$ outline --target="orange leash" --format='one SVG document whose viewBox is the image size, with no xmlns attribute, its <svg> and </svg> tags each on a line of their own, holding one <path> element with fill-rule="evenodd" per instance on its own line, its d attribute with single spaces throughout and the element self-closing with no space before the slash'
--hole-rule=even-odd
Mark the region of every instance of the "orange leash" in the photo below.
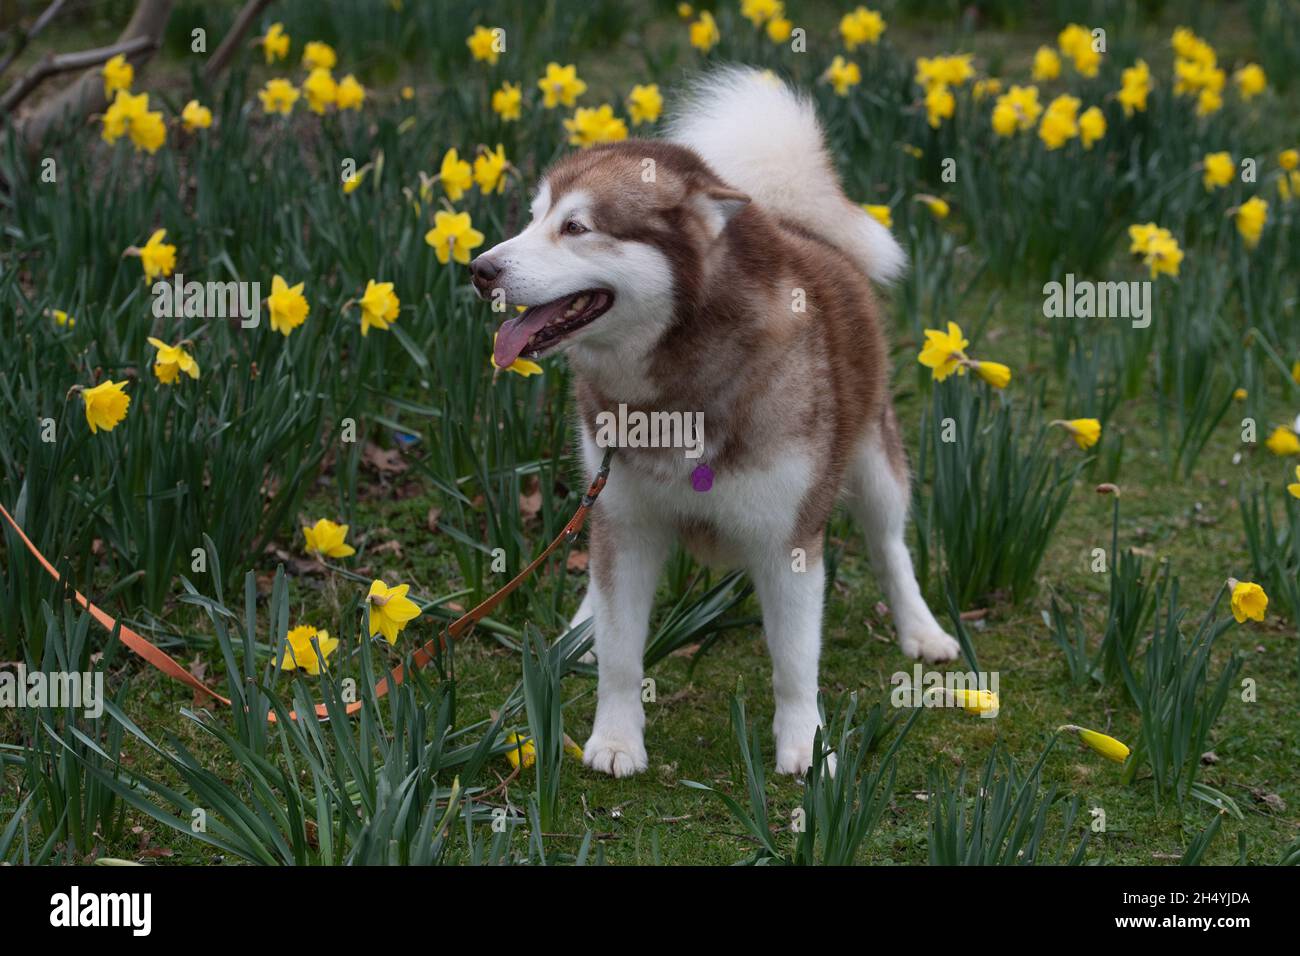
<svg viewBox="0 0 1300 956">
<path fill-rule="evenodd" d="M 606 452 L 600 468 L 575 513 L 558 536 L 528 565 L 508 583 L 446 627 L 437 637 L 411 653 L 415 670 L 423 669 L 432 659 L 437 650 L 446 648 L 448 641 L 460 638 L 497 607 L 551 556 L 565 541 L 571 541 L 579 534 L 594 503 L 607 482 L 613 451 L 610 447 Z M 231 701 L 205 685 L 167 653 L 93 603 L 82 593 L 74 589 L 75 600 L 103 627 L 111 633 L 118 628 L 119 639 L 128 649 L 165 674 L 227 706 L 231 706 Z M 62 580 L 59 572 L 41 553 L 6 509 L 0 504 L 0 513 L 43 568 L 57 581 Z M 379 680 L 374 689 L 375 697 L 384 697 L 392 686 L 403 684 L 406 669 L 399 665 L 389 676 Z M 317 704 L 314 710 L 318 718 L 328 718 L 328 711 L 324 704 Z M 357 701 L 347 705 L 346 714 L 351 715 L 360 710 L 362 703 Z M 276 723 L 276 714 L 269 710 L 267 720 Z M 290 719 L 297 719 L 296 712 L 290 712 Z"/>
</svg>

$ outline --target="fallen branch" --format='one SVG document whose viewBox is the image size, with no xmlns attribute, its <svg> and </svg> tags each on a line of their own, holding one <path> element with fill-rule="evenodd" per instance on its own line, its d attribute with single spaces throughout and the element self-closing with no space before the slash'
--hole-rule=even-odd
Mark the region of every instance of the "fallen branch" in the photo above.
<svg viewBox="0 0 1300 956">
<path fill-rule="evenodd" d="M 93 113 L 102 111 L 106 106 L 102 78 L 98 69 L 92 67 L 84 72 L 77 80 L 41 104 L 28 116 L 12 126 L 29 156 L 33 157 L 57 124 L 81 120 Z M 173 6 L 173 0 L 139 0 L 130 20 L 117 39 L 116 45 L 143 40 L 141 48 L 132 55 L 137 61 L 146 61 L 150 53 L 159 46 Z M 22 97 L 13 99 L 14 106 Z"/>
<path fill-rule="evenodd" d="M 148 36 L 141 36 L 108 46 L 67 54 L 47 54 L 22 76 L 0 99 L 0 115 L 8 114 L 45 80 L 51 76 L 100 65 L 119 54 L 128 56 L 152 50 L 157 47 L 157 41 Z"/>
<path fill-rule="evenodd" d="M 272 0 L 250 0 L 241 10 L 231 28 L 204 68 L 204 78 L 209 81 L 219 73 L 227 65 L 241 45 L 244 38 L 258 17 Z"/>
<path fill-rule="evenodd" d="M 7 71 L 14 61 L 24 50 L 31 40 L 37 36 L 59 12 L 67 0 L 54 0 L 42 13 L 32 25 L 30 29 L 24 30 L 19 26 L 15 26 L 14 30 L 15 34 L 13 44 L 0 63 L 0 75 Z"/>
</svg>

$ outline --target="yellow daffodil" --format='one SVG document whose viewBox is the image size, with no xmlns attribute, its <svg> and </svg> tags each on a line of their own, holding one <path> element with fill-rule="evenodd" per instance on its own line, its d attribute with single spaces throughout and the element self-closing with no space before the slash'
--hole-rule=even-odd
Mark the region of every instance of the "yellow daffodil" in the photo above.
<svg viewBox="0 0 1300 956">
<path fill-rule="evenodd" d="M 1128 758 L 1131 752 L 1129 747 L 1117 739 L 1101 733 L 1074 725 L 1065 725 L 1059 728 L 1057 732 L 1069 731 L 1077 733 L 1084 744 L 1102 756 L 1117 763 L 1124 763 Z"/>
<path fill-rule="evenodd" d="M 1151 222 L 1146 224 L 1134 224 L 1129 227 L 1129 234 L 1131 241 L 1130 251 L 1143 257 L 1150 269 L 1153 280 L 1162 272 L 1177 278 L 1184 254 L 1170 231 Z"/>
<path fill-rule="evenodd" d="M 323 67 L 317 67 L 311 71 L 302 84 L 302 93 L 306 96 L 308 107 L 314 113 L 322 115 L 335 103 L 337 85 L 329 70 Z"/>
<path fill-rule="evenodd" d="M 104 86 L 104 96 L 106 100 L 112 99 L 114 93 L 120 90 L 129 91 L 134 78 L 133 66 L 128 62 L 123 54 L 117 54 L 105 62 L 101 70 Z"/>
<path fill-rule="evenodd" d="M 931 57 L 918 57 L 915 62 L 915 82 L 928 92 L 937 87 L 959 87 L 974 76 L 971 53 Z"/>
<path fill-rule="evenodd" d="M 1254 249 L 1260 241 L 1268 213 L 1268 202 L 1258 197 L 1252 197 L 1236 209 L 1235 221 L 1237 229 L 1248 249 Z"/>
<path fill-rule="evenodd" d="M 757 28 L 762 26 L 767 21 L 781 13 L 782 9 L 781 0 L 740 0 L 740 11 L 742 16 L 747 19 Z"/>
<path fill-rule="evenodd" d="M 1088 27 L 1070 23 L 1058 36 L 1058 47 L 1063 54 L 1071 58 L 1075 69 L 1080 75 L 1091 78 L 1097 75 L 1101 59 L 1101 53 L 1094 48 L 1092 34 Z"/>
<path fill-rule="evenodd" d="M 522 94 L 520 85 L 508 82 L 503 82 L 503 86 L 492 94 L 491 103 L 492 109 L 502 120 L 507 122 L 519 120 L 521 115 Z"/>
<path fill-rule="evenodd" d="M 49 313 L 52 317 L 57 325 L 61 327 L 72 328 L 76 326 L 76 320 L 64 310 L 52 309 Z"/>
<path fill-rule="evenodd" d="M 146 283 L 151 282 L 158 278 L 170 276 L 174 270 L 176 261 L 176 246 L 165 243 L 166 229 L 158 229 L 152 234 L 144 247 L 129 247 L 123 254 L 127 256 L 140 257 Z"/>
<path fill-rule="evenodd" d="M 1290 148 L 1279 153 L 1278 160 L 1280 166 L 1285 170 L 1291 171 L 1300 168 L 1300 149 Z"/>
<path fill-rule="evenodd" d="M 561 66 L 557 63 L 553 62 L 547 64 L 545 76 L 537 82 L 543 93 L 543 107 L 549 109 L 559 106 L 575 107 L 576 99 L 586 91 L 588 85 L 578 77 L 574 65 Z"/>
<path fill-rule="evenodd" d="M 1036 52 L 1033 60 L 1032 77 L 1035 83 L 1051 81 L 1059 77 L 1061 69 L 1061 61 L 1057 52 L 1050 47 L 1040 46 Z"/>
<path fill-rule="evenodd" d="M 520 769 L 521 765 L 525 769 L 534 765 L 536 758 L 536 748 L 533 739 L 517 733 L 506 734 L 505 741 L 510 747 L 505 755 L 513 768 Z"/>
<path fill-rule="evenodd" d="M 1000 709 L 1000 703 L 998 695 L 989 690 L 970 688 L 955 688 L 945 693 L 951 697 L 953 704 L 972 714 L 997 713 Z"/>
<path fill-rule="evenodd" d="M 474 180 L 485 195 L 495 190 L 498 194 L 504 191 L 506 178 L 505 174 L 508 164 L 502 144 L 498 144 L 494 152 L 483 147 L 474 162 L 473 173 Z"/>
<path fill-rule="evenodd" d="M 1152 87 L 1152 82 L 1149 68 L 1144 60 L 1138 59 L 1132 67 L 1126 68 L 1121 72 L 1122 88 L 1116 95 L 1126 117 L 1131 117 L 1135 111 L 1144 113 L 1147 108 L 1147 99 Z"/>
<path fill-rule="evenodd" d="M 187 102 L 181 113 L 182 126 L 186 132 L 193 133 L 200 129 L 210 128 L 212 121 L 212 115 L 210 109 L 200 104 L 198 100 L 194 99 Z"/>
<path fill-rule="evenodd" d="M 1231 610 L 1236 621 L 1243 624 L 1247 619 L 1259 622 L 1264 621 L 1269 598 L 1260 585 L 1252 582 L 1240 582 L 1229 578 L 1229 585 L 1231 589 Z"/>
<path fill-rule="evenodd" d="M 995 77 L 990 77 L 981 79 L 976 81 L 972 88 L 973 98 L 977 101 L 981 101 L 990 96 L 996 96 L 1002 93 L 1003 89 L 1003 85 L 1001 80 Z"/>
<path fill-rule="evenodd" d="M 781 14 L 769 20 L 765 28 L 766 33 L 770 41 L 777 44 L 785 43 L 791 37 L 793 30 L 793 22 Z"/>
<path fill-rule="evenodd" d="M 391 644 L 395 643 L 398 634 L 412 620 L 421 614 L 420 607 L 406 596 L 409 590 L 409 585 L 403 584 L 390 588 L 382 580 L 374 580 L 368 593 L 369 625 L 369 636 L 380 634 Z"/>
<path fill-rule="evenodd" d="M 338 110 L 342 111 L 349 110 L 359 110 L 365 99 L 366 93 L 365 87 L 357 80 L 353 74 L 349 73 L 337 82 L 335 93 L 335 104 Z"/>
<path fill-rule="evenodd" d="M 199 365 L 183 347 L 185 343 L 170 345 L 156 338 L 150 337 L 146 340 L 157 350 L 154 361 L 153 370 L 157 378 L 165 384 L 173 384 L 181 373 L 187 374 L 191 379 L 198 379 L 200 375 Z"/>
<path fill-rule="evenodd" d="M 460 159 L 457 149 L 453 147 L 447 150 L 441 164 L 439 176 L 444 191 L 449 199 L 454 202 L 460 200 L 465 192 L 470 188 L 473 182 L 473 171 L 470 163 Z"/>
<path fill-rule="evenodd" d="M 118 90 L 115 98 L 102 117 L 102 139 L 111 144 L 124 135 L 128 135 L 137 150 L 143 149 L 152 154 L 165 143 L 166 127 L 161 111 L 148 111 L 148 95 L 144 93 L 133 95 L 124 90 Z"/>
<path fill-rule="evenodd" d="M 1086 150 L 1091 149 L 1096 142 L 1105 136 L 1107 125 L 1104 115 L 1099 107 L 1093 106 L 1084 111 L 1079 117 L 1078 124 L 1082 146 Z"/>
<path fill-rule="evenodd" d="M 484 240 L 484 234 L 473 228 L 469 212 L 456 213 L 437 211 L 435 215 L 435 226 L 425 234 L 425 242 L 434 248 L 437 259 L 441 264 L 447 264 L 453 257 L 458 263 L 469 264 L 471 250 L 481 245 Z"/>
<path fill-rule="evenodd" d="M 949 119 L 954 115 L 955 107 L 955 97 L 947 86 L 937 85 L 927 91 L 925 95 L 925 102 L 928 123 L 933 128 L 938 129 L 943 119 Z"/>
<path fill-rule="evenodd" d="M 401 87 L 400 94 L 401 98 L 406 101 L 409 101 L 413 99 L 415 95 L 415 91 L 413 87 L 409 85 Z"/>
<path fill-rule="evenodd" d="M 1239 387 L 1235 389 L 1232 396 L 1235 401 L 1245 401 L 1248 396 L 1247 389 Z"/>
<path fill-rule="evenodd" d="M 1062 95 L 1055 98 L 1048 106 L 1043 116 L 1039 129 L 1039 136 L 1049 151 L 1061 148 L 1066 142 L 1079 134 L 1077 111 L 1081 103 L 1078 98 L 1068 95 Z"/>
<path fill-rule="evenodd" d="M 271 293 L 267 300 L 272 329 L 280 332 L 283 336 L 288 337 L 291 332 L 303 324 L 310 311 L 310 306 L 303 292 L 304 286 L 303 281 L 291 286 L 279 274 L 273 276 Z"/>
<path fill-rule="evenodd" d="M 1293 498 L 1300 498 L 1300 464 L 1296 465 L 1296 480 L 1287 485 L 1287 493 Z"/>
<path fill-rule="evenodd" d="M 628 130 L 623 120 L 614 116 L 612 106 L 604 104 L 595 109 L 578 107 L 572 118 L 563 121 L 563 125 L 569 134 L 569 144 L 584 148 L 603 143 L 620 141 L 627 138 Z"/>
<path fill-rule="evenodd" d="M 689 41 L 691 45 L 703 53 L 708 53 L 720 40 L 720 35 L 716 21 L 711 13 L 706 10 L 700 12 L 698 19 L 689 24 Z"/>
<path fill-rule="evenodd" d="M 119 90 L 102 117 L 102 139 L 107 143 L 111 144 L 127 133 L 132 123 L 148 111 L 148 93 L 133 95 L 124 90 Z"/>
<path fill-rule="evenodd" d="M 628 96 L 627 101 L 628 112 L 634 126 L 640 126 L 643 122 L 652 123 L 657 121 L 661 113 L 663 105 L 663 100 L 657 84 L 641 85 L 634 85 Z"/>
<path fill-rule="evenodd" d="M 928 194 L 919 193 L 912 198 L 916 201 L 924 203 L 929 211 L 936 219 L 941 220 L 946 219 L 950 213 L 950 206 L 945 200 Z"/>
<path fill-rule="evenodd" d="M 918 356 L 918 362 L 928 368 L 932 369 L 934 381 L 943 381 L 955 371 L 960 375 L 965 373 L 963 362 L 966 356 L 964 350 L 971 343 L 964 338 L 961 328 L 954 322 L 948 322 L 947 332 L 931 329 L 924 330 L 925 342 Z"/>
<path fill-rule="evenodd" d="M 1283 171 L 1277 182 L 1277 186 L 1280 197 L 1285 202 L 1289 202 L 1295 197 L 1300 195 L 1300 171 L 1299 170 Z"/>
<path fill-rule="evenodd" d="M 265 59 L 267 65 L 286 58 L 288 54 L 290 45 L 290 37 L 284 31 L 282 23 L 276 22 L 269 27 L 266 34 L 258 41 L 263 48 Z"/>
<path fill-rule="evenodd" d="M 1091 418 L 1069 420 L 1053 420 L 1050 425 L 1059 425 L 1067 430 L 1081 449 L 1087 449 L 1096 445 L 1100 439 L 1102 428 L 1099 420 Z"/>
<path fill-rule="evenodd" d="M 309 41 L 305 45 L 301 61 L 302 67 L 309 71 L 319 69 L 331 70 L 336 66 L 337 60 L 336 52 L 329 44 L 319 41 Z"/>
<path fill-rule="evenodd" d="M 504 371 L 510 371 L 525 377 L 543 373 L 543 368 L 536 363 L 522 358 L 516 358 L 511 365 L 505 367 Z M 494 352 L 489 355 L 489 363 L 495 369 L 502 369 L 495 362 Z M 493 334 L 493 345 L 495 349 L 497 333 Z"/>
<path fill-rule="evenodd" d="M 312 526 L 302 526 L 305 542 L 305 551 L 318 557 L 343 558 L 355 554 L 355 549 L 344 542 L 349 530 L 349 525 L 335 523 L 327 519 L 321 518 Z"/>
<path fill-rule="evenodd" d="M 498 63 L 501 50 L 497 40 L 499 28 L 493 29 L 478 24 L 466 42 L 474 60 L 487 63 L 494 66 Z"/>
<path fill-rule="evenodd" d="M 1249 100 L 1264 91 L 1267 85 L 1267 78 L 1265 72 L 1258 64 L 1250 63 L 1235 71 L 1233 78 L 1242 99 Z"/>
<path fill-rule="evenodd" d="M 1265 445 L 1274 455 L 1285 456 L 1300 454 L 1300 438 L 1289 428 L 1285 426 L 1277 426 L 1266 440 Z"/>
<path fill-rule="evenodd" d="M 397 319 L 400 309 L 400 300 L 393 291 L 393 283 L 389 282 L 378 283 L 373 280 L 369 280 L 363 296 L 359 303 L 362 313 L 362 322 L 361 333 L 364 338 L 372 326 L 381 330 L 387 330 L 392 322 Z"/>
<path fill-rule="evenodd" d="M 981 360 L 971 360 L 972 365 L 977 374 L 985 381 L 996 389 L 1003 389 L 1009 384 L 1012 374 L 1010 368 L 1004 364 Z"/>
<path fill-rule="evenodd" d="M 839 30 L 845 46 L 850 52 L 864 44 L 877 45 L 886 27 L 886 23 L 880 13 L 863 6 L 859 6 L 852 11 L 843 15 L 840 21 Z"/>
<path fill-rule="evenodd" d="M 287 644 L 280 665 L 282 671 L 301 669 L 311 676 L 319 675 L 323 664 L 339 645 L 339 640 L 331 637 L 328 632 L 306 625 L 301 625 L 288 631 L 286 636 Z M 316 647 L 311 643 L 314 637 L 316 641 Z"/>
<path fill-rule="evenodd" d="M 1012 85 L 1008 91 L 997 98 L 992 115 L 992 127 L 999 136 L 1009 137 L 1020 131 L 1026 131 L 1034 127 L 1043 111 L 1043 107 L 1039 101 L 1037 87 Z"/>
<path fill-rule="evenodd" d="M 1203 173 L 1203 186 L 1208 191 L 1225 187 L 1232 181 L 1235 173 L 1235 166 L 1230 153 L 1223 151 L 1205 154 L 1202 161 Z"/>
<path fill-rule="evenodd" d="M 830 82 L 836 94 L 840 96 L 847 96 L 850 89 L 861 82 L 861 74 L 859 66 L 856 62 L 846 60 L 843 56 L 836 55 L 823 75 L 826 80 Z"/>
<path fill-rule="evenodd" d="M 129 137 L 137 150 L 144 150 L 152 155 L 164 144 L 166 135 L 166 127 L 161 111 L 149 111 L 132 121 L 128 130 Z"/>
<path fill-rule="evenodd" d="M 891 207 L 887 205 L 882 205 L 862 204 L 862 208 L 877 221 L 887 228 L 892 228 L 893 224 Z"/>
<path fill-rule="evenodd" d="M 86 419 L 92 433 L 96 433 L 101 429 L 109 432 L 125 418 L 131 399 L 125 392 L 126 381 L 116 382 L 108 380 L 97 386 L 81 390 Z"/>
<path fill-rule="evenodd" d="M 289 116 L 300 95 L 298 89 L 286 79 L 280 78 L 270 79 L 258 93 L 264 111 L 267 115 L 278 113 L 285 116 Z"/>
</svg>

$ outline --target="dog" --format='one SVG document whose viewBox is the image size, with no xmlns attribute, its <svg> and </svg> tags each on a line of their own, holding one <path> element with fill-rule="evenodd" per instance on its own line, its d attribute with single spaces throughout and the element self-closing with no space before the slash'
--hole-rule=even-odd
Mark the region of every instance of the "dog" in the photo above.
<svg viewBox="0 0 1300 956">
<path fill-rule="evenodd" d="M 903 534 L 909 505 L 909 470 L 888 388 L 888 352 L 872 281 L 886 283 L 904 272 L 907 257 L 888 230 L 843 195 L 812 103 L 766 73 L 733 67 L 711 73 L 692 87 L 662 140 L 627 139 L 565 156 L 542 176 L 524 231 L 478 256 L 469 267 L 480 296 L 529 308 L 502 325 L 493 344 L 496 366 L 562 352 L 573 374 L 584 461 L 594 475 L 605 450 L 597 443 L 600 416 L 622 406 L 634 411 L 703 414 L 702 454 L 696 460 L 671 447 L 622 447 L 617 452 L 611 477 L 590 519 L 589 585 L 573 624 L 593 618 L 599 699 L 583 762 L 621 778 L 647 768 L 642 700 L 643 655 L 658 577 L 675 541 L 706 564 L 744 567 L 759 599 L 773 671 L 776 771 L 802 775 L 811 763 L 818 711 L 818 666 L 824 593 L 823 532 L 837 502 L 844 499 L 861 526 L 905 655 L 939 661 L 954 659 L 960 646 L 935 620 L 918 587 Z M 696 482 L 702 464 L 713 484 Z"/>
</svg>

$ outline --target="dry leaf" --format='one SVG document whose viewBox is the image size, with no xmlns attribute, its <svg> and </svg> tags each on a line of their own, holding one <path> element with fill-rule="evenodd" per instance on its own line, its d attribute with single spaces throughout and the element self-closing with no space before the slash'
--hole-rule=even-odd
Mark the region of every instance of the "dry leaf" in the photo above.
<svg viewBox="0 0 1300 956">
<path fill-rule="evenodd" d="M 400 450 L 395 448 L 386 450 L 372 443 L 367 443 L 363 452 L 363 462 L 370 468 L 382 477 L 401 474 L 409 468 L 402 458 Z"/>
</svg>

